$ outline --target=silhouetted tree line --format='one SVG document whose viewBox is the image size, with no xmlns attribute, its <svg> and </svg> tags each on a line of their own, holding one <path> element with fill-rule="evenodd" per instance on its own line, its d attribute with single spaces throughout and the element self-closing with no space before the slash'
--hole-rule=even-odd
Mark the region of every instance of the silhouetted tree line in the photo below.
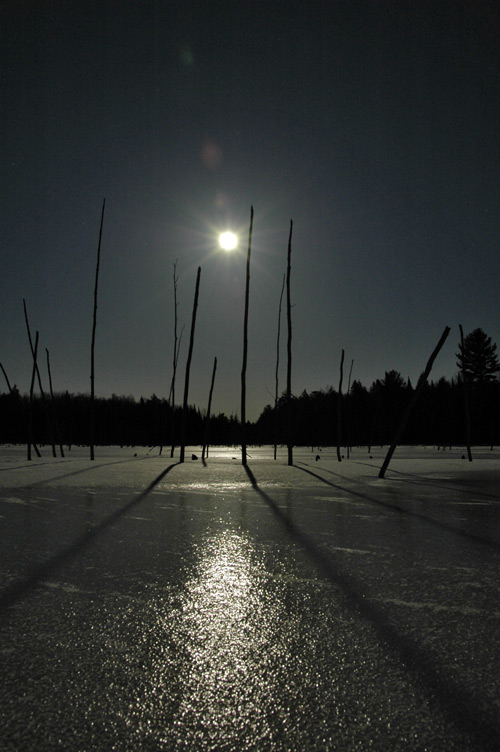
<svg viewBox="0 0 500 752">
<path fill-rule="evenodd" d="M 170 446 L 172 409 L 168 401 L 153 395 L 148 399 L 141 398 L 137 402 L 133 397 L 113 395 L 109 398 L 94 398 L 95 417 L 94 430 L 94 441 L 96 445 L 149 446 Z M 52 419 L 55 415 L 61 442 L 64 446 L 89 445 L 89 427 L 90 395 L 65 393 L 55 394 L 51 406 Z M 0 443 L 25 443 L 29 400 L 28 395 L 21 395 L 14 386 L 11 393 L 0 394 Z M 222 413 L 211 416 L 209 436 L 210 443 L 229 445 L 238 443 L 240 439 L 239 422 L 234 416 L 228 417 Z M 34 443 L 41 445 L 51 443 L 46 411 L 39 395 L 34 395 L 32 425 Z M 205 432 L 204 416 L 198 408 L 188 406 L 186 414 L 186 444 L 198 445 L 203 443 Z M 175 409 L 175 424 L 180 427 L 182 406 Z"/>
<path fill-rule="evenodd" d="M 410 399 L 414 389 L 410 381 L 405 381 L 397 371 L 388 371 L 382 380 L 377 379 L 368 390 L 358 381 L 354 381 L 349 394 L 341 398 L 342 445 L 357 446 L 387 445 L 393 440 L 404 410 Z M 444 378 L 426 385 L 404 431 L 401 443 L 440 446 L 464 445 L 466 441 L 463 384 L 461 377 L 449 381 Z M 308 446 L 334 446 L 337 441 L 337 427 L 338 393 L 333 387 L 311 392 L 304 391 L 300 396 L 292 398 L 292 427 L 294 444 Z M 495 381 L 482 385 L 474 384 L 470 390 L 471 442 L 476 445 L 500 445 L 500 383 Z M 279 400 L 276 408 L 267 405 L 253 428 L 254 443 L 273 443 L 277 424 L 276 443 L 283 444 L 287 441 L 288 420 L 285 394 Z"/>
<path fill-rule="evenodd" d="M 496 352 L 496 345 L 482 329 L 478 328 L 469 333 L 458 345 L 457 364 L 460 370 L 459 375 L 449 381 L 442 377 L 436 382 L 426 382 L 402 435 L 401 444 L 431 444 L 444 447 L 464 444 L 468 442 L 466 410 L 470 420 L 470 443 L 477 445 L 500 444 L 500 384 L 498 377 L 500 366 Z M 342 396 L 331 387 L 310 393 L 306 391 L 292 400 L 292 438 L 294 445 L 331 446 L 337 444 L 338 430 L 342 432 L 343 446 L 384 445 L 392 443 L 400 424 L 401 418 L 414 393 L 414 388 L 410 381 L 405 381 L 398 371 L 386 371 L 383 379 L 377 379 L 368 390 L 358 381 L 354 381 L 348 393 Z M 258 443 L 286 443 L 289 429 L 286 398 L 284 393 L 274 406 L 267 405 L 254 427 L 254 440 Z"/>
<path fill-rule="evenodd" d="M 340 427 L 343 446 L 373 446 L 391 444 L 404 412 L 415 390 L 409 379 L 405 381 L 399 372 L 391 370 L 367 388 L 355 379 L 347 394 L 340 395 L 333 387 L 290 397 L 287 389 L 273 406 L 267 404 L 256 423 L 247 423 L 247 439 L 252 444 L 289 444 L 307 446 L 336 446 Z M 473 445 L 500 445 L 500 366 L 496 353 L 496 346 L 481 329 L 475 329 L 458 345 L 457 362 L 460 371 L 457 377 L 426 383 L 406 426 L 400 443 L 407 444 L 430 444 L 442 447 L 467 444 L 466 403 L 470 426 L 470 440 Z M 152 446 L 168 446 L 171 439 L 171 426 L 180 424 L 181 407 L 172 408 L 170 402 L 153 395 L 148 399 L 114 395 L 110 398 L 94 398 L 94 421 L 95 443 L 99 445 Z M 40 394 L 33 397 L 32 436 L 36 444 L 48 444 L 51 440 L 50 420 L 58 430 L 57 443 L 68 445 L 89 445 L 89 419 L 91 395 L 65 393 L 53 395 L 49 411 Z M 8 384 L 9 393 L 0 394 L 0 443 L 24 443 L 27 439 L 29 397 Z M 237 445 L 241 439 L 240 423 L 236 417 L 221 413 L 210 418 L 208 443 L 216 445 Z M 206 419 L 197 407 L 186 406 L 186 445 L 202 445 L 206 437 Z"/>
<path fill-rule="evenodd" d="M 403 412 L 413 392 L 413 385 L 392 369 L 368 389 L 355 379 L 348 394 L 341 397 L 342 446 L 387 445 L 393 438 Z M 172 411 L 168 401 L 153 395 L 148 399 L 114 395 L 109 398 L 95 398 L 95 445 L 156 446 L 169 446 Z M 431 444 L 442 446 L 465 444 L 464 384 L 460 376 L 449 381 L 443 378 L 426 385 L 403 435 L 402 444 Z M 331 386 L 324 389 L 292 397 L 291 424 L 293 445 L 316 446 L 335 446 L 337 441 L 338 392 Z M 471 419 L 471 442 L 476 445 L 500 445 L 500 381 L 469 384 L 469 403 Z M 66 393 L 54 395 L 52 407 L 57 421 L 60 442 L 67 446 L 89 444 L 90 395 Z M 256 422 L 247 424 L 248 441 L 253 444 L 287 444 L 289 424 L 287 396 L 284 392 L 275 406 L 267 405 Z M 0 443 L 25 443 L 29 397 L 21 394 L 14 388 L 12 392 L 0 394 Z M 209 444 L 228 445 L 239 444 L 241 435 L 239 419 L 221 413 L 210 417 Z M 205 434 L 204 415 L 197 407 L 187 407 L 186 445 L 202 445 Z M 35 395 L 33 405 L 33 440 L 38 444 L 50 444 L 47 415 L 39 395 Z M 178 407 L 175 411 L 178 426 L 182 408 Z"/>
</svg>

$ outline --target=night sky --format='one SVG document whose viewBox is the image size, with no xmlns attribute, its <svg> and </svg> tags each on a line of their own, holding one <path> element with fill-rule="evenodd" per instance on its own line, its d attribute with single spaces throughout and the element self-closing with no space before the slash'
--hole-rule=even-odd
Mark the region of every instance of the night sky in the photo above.
<svg viewBox="0 0 500 752">
<path fill-rule="evenodd" d="M 341 348 L 345 350 L 346 368 L 367 387 L 391 368 L 415 382 L 446 325 L 453 330 L 433 369 L 432 378 L 455 376 L 460 322 L 466 333 L 479 326 L 500 343 L 500 7 L 496 1 L 352 0 L 261 2 L 138 0 L 17 0 L 0 4 L 1 102 L 1 310 L 0 361 L 21 392 L 28 392 L 32 369 L 21 301 L 26 298 L 32 329 L 39 329 L 42 357 L 49 348 L 55 391 L 88 392 L 95 264 L 102 200 L 106 200 L 99 287 L 96 353 L 96 394 L 168 397 L 172 370 L 173 328 L 173 262 L 178 259 L 179 328 L 184 327 L 177 383 L 178 402 L 182 395 L 197 266 L 202 268 L 189 402 L 206 407 L 214 355 L 219 359 L 212 411 L 239 414 L 246 255 L 250 206 L 255 210 L 251 266 L 246 418 L 254 420 L 273 398 L 279 298 L 286 260 L 290 218 L 294 223 L 292 253 L 293 393 L 338 385 Z M 218 248 L 218 233 L 228 228 L 240 234 L 239 250 L 230 254 Z M 280 392 L 286 385 L 286 310 L 282 310 Z"/>
</svg>

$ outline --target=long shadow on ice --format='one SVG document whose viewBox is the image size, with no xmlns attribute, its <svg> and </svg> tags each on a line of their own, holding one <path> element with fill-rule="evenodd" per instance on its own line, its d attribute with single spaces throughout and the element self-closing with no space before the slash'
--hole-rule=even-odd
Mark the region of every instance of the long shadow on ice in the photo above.
<svg viewBox="0 0 500 752">
<path fill-rule="evenodd" d="M 385 508 L 394 512 L 415 518 L 428 524 L 465 539 L 496 550 L 500 550 L 500 544 L 497 542 L 462 529 L 459 529 L 445 522 L 405 508 L 395 503 L 387 502 L 369 495 L 332 482 L 320 475 L 304 467 L 297 465 L 293 465 L 299 470 L 312 476 L 327 485 L 348 494 Z M 322 472 L 330 472 L 327 469 Z"/>
<path fill-rule="evenodd" d="M 174 467 L 180 463 L 176 462 L 166 468 L 137 496 L 133 498 L 122 507 L 109 515 L 93 528 L 88 530 L 80 536 L 71 544 L 50 558 L 34 570 L 31 574 L 7 587 L 0 596 L 0 613 L 13 606 L 26 596 L 44 580 L 48 578 L 54 571 L 81 552 L 98 536 L 124 515 L 132 508 L 141 502 Z"/>
<path fill-rule="evenodd" d="M 138 458 L 129 458 L 121 460 L 115 460 L 108 462 L 101 462 L 89 465 L 86 466 L 80 469 L 36 481 L 36 483 L 31 482 L 19 487 L 20 488 L 30 488 L 36 485 L 38 487 L 44 485 L 49 485 L 57 480 L 62 480 L 67 478 L 107 467 L 113 465 L 134 462 L 138 462 L 149 459 L 149 457 L 142 457 Z M 24 469 L 24 467 L 33 467 L 33 465 L 28 465 L 16 469 Z M 88 460 L 83 460 L 84 462 L 88 462 Z M 7 470 L 12 468 L 3 468 Z M 49 465 L 50 463 L 42 463 Z M 36 467 L 40 467 L 39 463 Z"/>
<path fill-rule="evenodd" d="M 462 493 L 469 493 L 472 487 L 475 495 L 489 499 L 500 501 L 500 495 L 488 492 L 477 488 L 477 483 L 475 477 L 464 477 L 459 472 L 459 477 L 446 482 L 433 480 L 432 478 L 423 478 L 417 474 L 406 471 L 397 470 L 392 467 L 388 471 L 387 479 L 410 483 L 417 485 L 448 491 L 453 490 Z M 356 460 L 354 464 L 363 465 L 373 468 L 378 469 L 378 466 L 369 463 Z M 323 469 L 324 471 L 334 473 L 331 471 Z M 400 478 L 393 476 L 401 476 Z"/>
<path fill-rule="evenodd" d="M 438 665 L 436 657 L 431 655 L 422 647 L 397 630 L 391 622 L 389 611 L 368 600 L 359 583 L 354 577 L 339 569 L 333 560 L 319 549 L 312 538 L 297 527 L 272 498 L 260 488 L 248 464 L 245 469 L 253 488 L 266 503 L 291 537 L 302 546 L 325 577 L 341 590 L 345 604 L 359 616 L 367 620 L 373 627 L 379 640 L 387 645 L 398 657 L 407 670 L 413 675 L 429 697 L 431 703 L 437 701 L 443 713 L 449 721 L 472 739 L 477 749 L 497 751 L 500 747 L 500 717 L 491 708 L 481 704 L 454 679 L 444 665 Z M 303 468 L 299 468 L 332 486 L 342 488 Z M 360 493 L 349 491 L 367 500 L 380 503 L 375 499 Z"/>
</svg>

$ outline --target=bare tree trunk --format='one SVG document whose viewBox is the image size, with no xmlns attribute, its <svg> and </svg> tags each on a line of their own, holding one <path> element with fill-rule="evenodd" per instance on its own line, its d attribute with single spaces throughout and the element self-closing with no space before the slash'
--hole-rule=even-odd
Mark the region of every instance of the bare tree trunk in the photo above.
<svg viewBox="0 0 500 752">
<path fill-rule="evenodd" d="M 247 360 L 248 338 L 248 320 L 249 298 L 250 266 L 252 233 L 253 227 L 253 219 L 254 213 L 253 206 L 251 206 L 246 269 L 245 307 L 244 314 L 243 354 L 243 359 L 241 375 L 241 415 L 242 449 L 242 465 L 247 466 L 246 422 L 246 376 Z"/>
<path fill-rule="evenodd" d="M 384 478 L 386 471 L 396 447 L 398 444 L 405 428 L 410 415 L 415 404 L 426 383 L 428 377 L 432 368 L 434 361 L 445 342 L 450 332 L 450 328 L 446 326 L 440 339 L 432 353 L 423 372 L 420 376 L 416 387 L 404 413 L 395 437 L 388 451 L 385 459 L 377 477 Z"/>
<path fill-rule="evenodd" d="M 0 368 L 2 371 L 4 375 L 7 385 L 8 389 L 10 394 L 13 394 L 13 390 L 12 388 L 6 372 L 5 369 L 1 363 L 0 364 Z"/>
<path fill-rule="evenodd" d="M 54 425 L 56 435 L 56 439 L 59 445 L 61 457 L 65 458 L 64 452 L 60 437 L 59 427 L 55 409 L 55 404 L 53 390 L 50 362 L 49 352 L 47 348 L 46 349 L 47 364 L 49 383 L 49 388 L 51 397 L 52 413 L 53 413 Z"/>
<path fill-rule="evenodd" d="M 463 390 L 464 398 L 464 404 L 466 427 L 466 439 L 468 460 L 472 463 L 471 444 L 471 427 L 469 401 L 469 380 L 464 367 L 462 367 Z M 463 328 L 461 324 L 459 326 L 461 339 L 462 351 L 463 353 L 464 343 Z"/>
<path fill-rule="evenodd" d="M 37 356 L 39 333 L 40 332 L 36 331 L 35 342 L 33 349 L 33 365 L 30 389 L 28 417 L 28 435 L 27 458 L 30 462 L 32 458 L 31 454 L 32 436 L 32 422 L 33 400 L 33 394 L 36 371 L 37 371 Z"/>
<path fill-rule="evenodd" d="M 202 461 L 204 461 L 206 455 L 208 456 L 209 427 L 210 422 L 211 406 L 214 384 L 216 372 L 217 364 L 217 357 L 215 357 L 214 362 L 211 383 L 208 402 L 207 412 L 205 424 L 205 428 L 204 443 L 202 453 Z"/>
<path fill-rule="evenodd" d="M 177 365 L 178 353 L 177 342 L 178 338 L 177 334 L 178 316 L 177 287 L 178 277 L 176 273 L 177 259 L 173 265 L 174 308 L 174 337 L 173 360 L 173 368 L 171 385 L 170 389 L 169 402 L 171 406 L 171 459 L 174 455 L 175 423 L 175 388 Z"/>
<path fill-rule="evenodd" d="M 287 351 L 287 414 L 288 421 L 287 432 L 288 466 L 293 465 L 292 419 L 292 401 L 291 378 L 292 356 L 292 334 L 291 311 L 290 277 L 291 275 L 291 246 L 293 226 L 293 222 L 291 219 L 288 246 L 286 286 L 287 288 L 287 320 L 288 328 Z"/>
<path fill-rule="evenodd" d="M 38 366 L 36 363 L 36 374 L 40 392 L 42 408 L 46 421 L 50 443 L 52 448 L 52 453 L 53 457 L 56 457 L 56 452 L 51 421 L 45 398 L 45 394 L 42 385 L 40 373 Z M 25 299 L 23 297 L 23 302 L 25 321 L 32 355 L 34 358 L 34 349 L 31 335 L 26 303 Z"/>
<path fill-rule="evenodd" d="M 350 444 L 351 440 L 350 423 L 350 395 L 351 379 L 354 362 L 352 358 L 348 379 L 348 384 L 346 396 L 346 411 L 345 430 L 347 449 L 347 457 L 349 460 L 350 454 Z"/>
<path fill-rule="evenodd" d="M 341 420 L 342 398 L 343 367 L 344 359 L 344 349 L 342 349 L 340 367 L 340 373 L 338 394 L 337 403 L 337 458 L 340 463 L 342 459 L 341 456 Z"/>
<path fill-rule="evenodd" d="M 105 198 L 103 200 L 99 236 L 95 277 L 93 320 L 91 347 L 91 371 L 90 378 L 91 384 L 90 407 L 89 446 L 90 444 L 90 459 L 94 460 L 95 456 L 94 451 L 95 429 L 95 342 L 97 315 L 97 304 L 98 284 L 101 246 L 103 225 L 105 206 Z"/>
<path fill-rule="evenodd" d="M 171 445 L 171 450 L 170 457 L 174 456 L 175 441 L 175 387 L 178 358 L 180 347 L 180 339 L 178 340 L 177 329 L 178 321 L 177 308 L 178 310 L 177 295 L 177 287 L 178 277 L 176 274 L 177 259 L 173 265 L 174 306 L 174 337 L 173 360 L 173 370 L 168 402 L 171 409 L 170 423 Z M 163 444 L 161 444 L 159 454 L 162 455 Z M 181 337 L 182 339 L 182 330 Z"/>
<path fill-rule="evenodd" d="M 169 396 L 169 403 L 172 407 L 171 414 L 171 448 L 170 455 L 173 459 L 175 448 L 175 413 L 176 409 L 175 400 L 175 381 L 179 355 L 181 346 L 183 331 L 184 333 L 184 326 L 183 326 L 180 333 L 177 344 L 177 350 L 175 358 L 175 368 Z"/>
<path fill-rule="evenodd" d="M 280 341 L 281 317 L 282 302 L 285 285 L 285 275 L 283 275 L 282 285 L 279 303 L 277 339 L 277 356 L 276 360 L 275 383 L 274 419 L 274 460 L 277 460 L 277 426 L 278 418 L 277 414 L 278 394 L 279 369 Z"/>
<path fill-rule="evenodd" d="M 196 317 L 198 302 L 201 267 L 198 267 L 192 316 L 190 339 L 188 355 L 186 366 L 182 419 L 182 429 L 180 453 L 180 462 L 183 463 L 185 455 L 186 431 L 186 426 L 188 403 L 190 369 L 193 349 Z"/>
</svg>

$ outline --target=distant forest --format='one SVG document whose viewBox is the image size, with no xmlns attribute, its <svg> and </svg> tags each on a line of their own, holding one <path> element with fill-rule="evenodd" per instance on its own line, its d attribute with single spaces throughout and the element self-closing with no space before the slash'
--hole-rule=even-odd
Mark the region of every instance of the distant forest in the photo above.
<svg viewBox="0 0 500 752">
<path fill-rule="evenodd" d="M 290 397 L 285 391 L 273 406 L 267 405 L 255 423 L 246 422 L 246 442 L 254 444 L 290 444 L 298 446 L 383 446 L 392 442 L 416 388 L 397 371 L 390 370 L 367 389 L 356 379 L 343 395 L 331 387 Z M 500 368 L 495 345 L 482 329 L 475 329 L 459 345 L 458 360 L 459 376 L 450 380 L 422 381 L 422 389 L 399 443 L 440 446 L 467 445 L 469 428 L 471 445 L 500 445 Z M 9 385 L 9 392 L 0 394 L 0 443 L 26 443 L 30 434 L 35 445 L 88 445 L 90 441 L 91 396 L 83 394 L 34 395 L 32 400 Z M 174 412 L 168 401 L 153 395 L 147 400 L 114 395 L 110 398 L 95 398 L 94 443 L 98 445 L 168 447 L 180 445 L 182 408 L 176 407 Z M 238 418 L 221 413 L 210 417 L 207 443 L 215 445 L 236 445 L 242 441 L 242 427 Z M 207 436 L 206 415 L 193 406 L 187 408 L 185 419 L 185 445 L 203 445 Z"/>
<path fill-rule="evenodd" d="M 341 396 L 341 446 L 386 445 L 392 441 L 404 411 L 415 388 L 396 371 L 391 371 L 367 389 L 358 381 L 353 382 L 348 393 Z M 171 447 L 172 410 L 167 400 L 152 396 L 147 400 L 114 395 L 110 398 L 97 398 L 95 402 L 95 444 L 100 445 L 158 446 Z M 411 415 L 401 442 L 405 444 L 462 445 L 466 444 L 466 428 L 464 402 L 464 386 L 461 379 L 443 379 L 426 385 Z M 65 393 L 43 399 L 37 394 L 33 402 L 32 425 L 33 441 L 39 445 L 61 443 L 66 447 L 73 445 L 89 445 L 90 395 Z M 333 387 L 292 397 L 291 408 L 292 444 L 307 446 L 331 446 L 337 443 L 337 415 L 339 394 Z M 481 384 L 471 384 L 469 390 L 471 443 L 477 445 L 500 445 L 500 383 L 496 380 Z M 247 423 L 247 440 L 253 444 L 286 444 L 288 425 L 287 401 L 285 393 L 275 406 L 267 405 L 255 423 Z M 0 443 L 26 443 L 29 398 L 14 391 L 0 394 Z M 232 445 L 241 442 L 241 429 L 239 419 L 222 413 L 211 417 L 209 427 L 209 444 Z M 186 444 L 203 445 L 205 433 L 204 413 L 197 408 L 189 407 L 186 424 Z M 181 425 L 181 408 L 175 408 L 174 443 L 178 445 Z"/>
<path fill-rule="evenodd" d="M 354 381 L 348 394 L 341 397 L 341 428 L 340 445 L 345 446 L 370 446 L 391 444 L 414 390 L 410 381 L 404 381 L 399 373 L 390 370 L 382 380 L 376 380 L 368 390 L 359 381 Z M 465 445 L 467 441 L 463 382 L 459 379 L 442 380 L 426 384 L 409 419 L 400 443 L 410 445 L 434 445 L 438 446 Z M 331 446 L 337 444 L 337 408 L 339 396 L 334 388 L 309 393 L 305 391 L 292 401 L 293 444 L 309 446 Z M 481 385 L 469 385 L 469 406 L 471 429 L 471 445 L 500 445 L 500 383 L 496 381 Z M 278 443 L 286 443 L 286 403 L 282 396 L 276 410 L 268 405 L 252 428 L 256 443 L 271 443 L 276 419 Z"/>
</svg>

